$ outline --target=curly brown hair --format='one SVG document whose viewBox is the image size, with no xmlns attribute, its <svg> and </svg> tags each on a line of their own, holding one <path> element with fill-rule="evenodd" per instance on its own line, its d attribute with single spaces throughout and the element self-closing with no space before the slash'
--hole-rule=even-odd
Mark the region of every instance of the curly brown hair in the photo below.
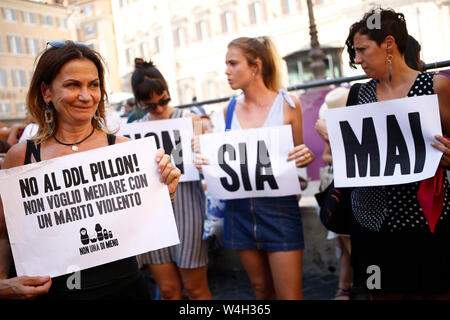
<svg viewBox="0 0 450 320">
<path fill-rule="evenodd" d="M 390 35 L 394 37 L 399 51 L 403 56 L 406 50 L 408 39 L 408 33 L 405 18 L 402 13 L 398 13 L 391 9 L 375 8 L 364 14 L 363 18 L 355 23 L 350 28 L 349 33 L 345 43 L 346 43 L 347 49 L 350 59 L 349 66 L 356 69 L 355 60 L 355 52 L 353 40 L 356 33 L 363 35 L 367 35 L 369 39 L 375 41 L 379 47 L 386 37 Z M 379 15 L 380 23 L 380 28 L 375 27 L 373 28 L 369 27 L 368 20 L 376 15 Z"/>
</svg>

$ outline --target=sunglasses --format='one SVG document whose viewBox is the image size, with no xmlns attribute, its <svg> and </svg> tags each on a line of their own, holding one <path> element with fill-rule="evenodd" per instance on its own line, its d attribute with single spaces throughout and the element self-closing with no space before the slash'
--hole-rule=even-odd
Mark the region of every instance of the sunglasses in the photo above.
<svg viewBox="0 0 450 320">
<path fill-rule="evenodd" d="M 87 44 L 81 42 L 73 41 L 70 42 L 66 41 L 48 41 L 46 45 L 47 45 L 48 48 L 49 44 L 51 47 L 59 48 L 67 46 L 70 43 L 72 43 L 77 46 L 81 46 L 84 47 L 89 48 L 91 47 Z"/>
<path fill-rule="evenodd" d="M 144 109 L 153 111 L 154 110 L 159 106 L 166 106 L 171 100 L 171 98 L 169 96 L 168 98 L 162 99 L 159 102 L 155 103 L 150 103 L 142 106 Z"/>
</svg>

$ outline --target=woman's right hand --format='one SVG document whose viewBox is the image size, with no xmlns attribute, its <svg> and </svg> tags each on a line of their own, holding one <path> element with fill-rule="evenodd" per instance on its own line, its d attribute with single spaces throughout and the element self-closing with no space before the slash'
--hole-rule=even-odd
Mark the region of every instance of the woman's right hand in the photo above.
<svg viewBox="0 0 450 320">
<path fill-rule="evenodd" d="M 47 276 L 43 277 L 38 276 L 36 277 L 23 276 L 7 279 L 0 279 L 0 299 L 12 299 L 16 300 L 21 299 L 34 299 L 43 294 L 47 294 L 52 284 L 51 278 Z"/>
</svg>

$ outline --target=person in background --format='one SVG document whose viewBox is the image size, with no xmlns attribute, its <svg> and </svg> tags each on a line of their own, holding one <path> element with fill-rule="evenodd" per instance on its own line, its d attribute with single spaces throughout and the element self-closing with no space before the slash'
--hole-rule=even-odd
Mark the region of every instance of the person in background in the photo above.
<svg viewBox="0 0 450 320">
<path fill-rule="evenodd" d="M 183 288 L 186 292 L 189 299 L 206 300 L 212 298 L 208 285 L 207 276 L 208 250 L 206 241 L 202 240 L 203 223 L 205 216 L 205 195 L 200 181 L 181 182 L 177 189 L 178 194 L 173 204 L 174 213 L 180 239 L 180 244 L 175 246 L 154 251 L 139 256 L 140 264 L 148 264 L 151 272 L 161 292 L 161 297 L 165 300 L 178 300 L 183 298 Z M 138 59 L 131 80 L 132 89 L 136 100 L 148 113 L 137 122 L 180 118 L 185 116 L 182 110 L 170 106 L 170 94 L 168 86 L 162 74 L 152 63 Z M 185 114 L 192 117 L 193 121 L 200 121 L 198 116 Z"/>
<path fill-rule="evenodd" d="M 418 42 L 413 36 L 409 35 L 408 36 L 408 40 L 407 45 L 404 56 L 405 62 L 410 68 L 419 71 L 424 71 L 425 66 L 424 62 L 420 59 L 421 46 Z"/>
<path fill-rule="evenodd" d="M 136 105 L 135 100 L 134 98 L 130 98 L 125 101 L 124 100 L 123 109 L 123 113 L 119 116 L 122 117 L 129 117 L 132 111 L 136 109 Z"/>
<path fill-rule="evenodd" d="M 328 231 L 327 239 L 333 239 L 336 243 L 340 251 L 339 264 L 339 275 L 338 288 L 334 298 L 334 300 L 350 300 L 351 296 L 353 270 L 351 266 L 350 259 L 351 255 L 350 236 L 342 234 L 337 234 L 331 231 Z M 344 87 L 337 87 L 328 93 L 325 97 L 324 102 L 319 111 L 319 119 L 324 121 L 325 117 L 324 113 L 326 109 L 341 107 L 346 107 L 349 89 Z M 323 191 L 333 182 L 333 175 L 332 156 L 328 138 L 327 136 L 321 136 L 325 142 L 324 150 L 322 154 L 322 160 L 328 165 L 320 169 L 321 181 L 319 188 L 319 192 Z"/>
<path fill-rule="evenodd" d="M 70 41 L 50 41 L 38 59 L 27 96 L 27 105 L 39 128 L 33 140 L 23 141 L 11 147 L 7 154 L 2 168 L 10 168 L 103 147 L 116 143 L 123 143 L 130 140 L 124 137 L 118 137 L 106 131 L 105 110 L 106 96 L 103 60 L 99 54 L 87 45 Z M 67 285 L 68 275 L 52 278 L 45 275 L 39 276 L 16 276 L 8 237 L 3 209 L 0 204 L 0 298 L 13 299 L 32 299 L 40 296 L 47 299 L 65 299 L 69 300 L 80 299 L 150 299 L 147 287 L 139 271 L 135 256 L 80 271 L 81 289 L 69 289 Z M 170 163 L 170 157 L 164 154 L 164 149 L 159 149 L 155 159 L 148 159 L 158 163 L 163 183 L 167 184 L 169 192 L 173 194 L 176 190 L 181 172 Z M 55 235 L 55 241 L 61 241 L 65 235 Z"/>
</svg>

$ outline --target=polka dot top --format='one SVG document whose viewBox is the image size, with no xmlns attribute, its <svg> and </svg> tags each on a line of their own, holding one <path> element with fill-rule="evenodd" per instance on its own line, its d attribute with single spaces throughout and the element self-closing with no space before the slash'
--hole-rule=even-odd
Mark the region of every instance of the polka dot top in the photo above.
<svg viewBox="0 0 450 320">
<path fill-rule="evenodd" d="M 422 230 L 426 232 L 430 230 L 426 219 L 420 205 L 417 200 L 417 192 L 421 182 L 415 182 L 406 184 L 370 187 L 363 187 L 355 188 L 352 193 L 352 203 L 353 213 L 359 224 L 372 231 L 386 231 L 393 232 Z M 433 74 L 425 72 L 421 72 L 416 79 L 408 94 L 408 97 L 424 95 L 434 94 L 433 83 Z M 360 87 L 358 99 L 358 104 L 372 103 L 377 102 L 376 91 L 376 80 L 371 80 Z M 448 180 L 445 175 L 444 184 L 444 206 L 438 223 L 435 230 L 437 231 L 442 220 L 447 220 L 450 214 L 449 193 L 450 189 Z"/>
</svg>

